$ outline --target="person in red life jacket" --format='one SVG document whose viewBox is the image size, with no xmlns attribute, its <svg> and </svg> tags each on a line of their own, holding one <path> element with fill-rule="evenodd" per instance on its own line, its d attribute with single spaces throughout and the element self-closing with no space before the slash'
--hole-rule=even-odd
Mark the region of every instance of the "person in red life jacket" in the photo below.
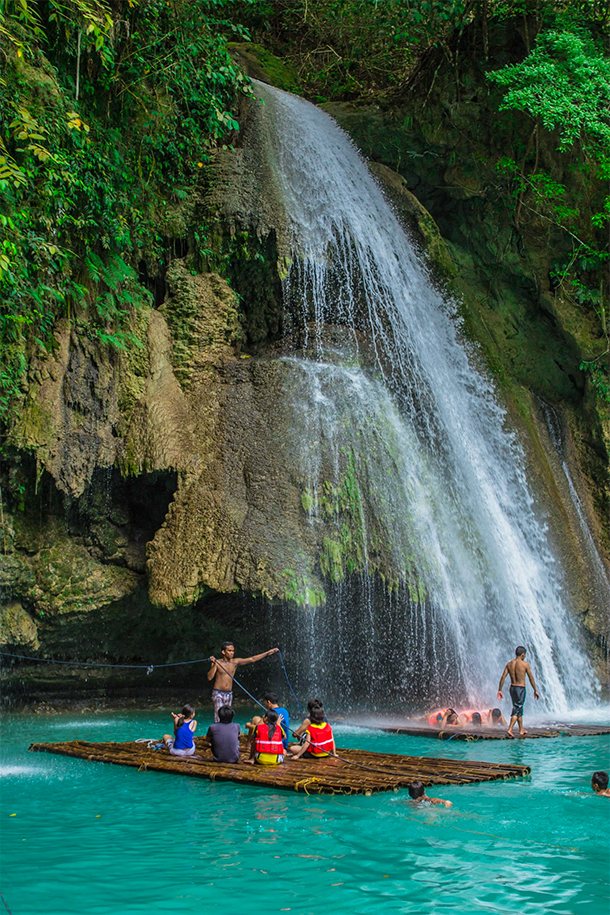
<svg viewBox="0 0 610 915">
<path fill-rule="evenodd" d="M 311 713 L 314 707 L 324 708 L 320 699 L 314 698 L 308 701 L 307 705 L 308 715 L 302 722 L 297 729 L 292 732 L 293 736 L 298 739 L 301 744 L 301 738 L 302 738 L 311 722 Z"/>
<path fill-rule="evenodd" d="M 484 712 L 475 711 L 475 709 L 469 708 L 459 714 L 460 726 L 465 727 L 482 728 L 487 721 L 487 714 Z"/>
<path fill-rule="evenodd" d="M 172 756 L 188 757 L 193 755 L 196 749 L 193 736 L 197 726 L 197 722 L 194 718 L 195 714 L 195 709 L 190 705 L 185 705 L 180 715 L 171 712 L 174 722 L 174 736 L 166 734 L 163 737 L 163 741 Z"/>
<path fill-rule="evenodd" d="M 266 712 L 261 723 L 256 725 L 251 742 L 251 758 L 245 761 L 249 764 L 256 764 L 267 766 L 276 766 L 284 762 L 284 732 L 278 722 L 278 714 L 272 709 Z"/>
<path fill-rule="evenodd" d="M 275 711 L 278 716 L 278 721 L 284 732 L 284 748 L 288 749 L 288 736 L 290 729 L 289 723 L 290 719 L 288 710 L 284 707 L 279 705 L 276 693 L 266 693 L 264 700 L 264 705 L 266 709 Z M 246 728 L 249 735 L 253 734 L 256 728 L 264 720 L 259 716 L 253 716 L 251 720 L 246 723 Z"/>
<path fill-rule="evenodd" d="M 483 727 L 483 718 L 486 717 L 485 713 L 482 713 L 477 710 L 467 710 L 459 712 L 459 716 L 460 722 L 465 726 L 470 726 L 479 728 Z"/>
<path fill-rule="evenodd" d="M 310 718 L 310 723 L 305 732 L 305 737 L 302 745 L 293 745 L 289 746 L 290 755 L 286 757 L 293 760 L 301 758 L 319 759 L 337 755 L 331 726 L 326 722 L 323 708 L 316 706 L 311 709 Z"/>
<path fill-rule="evenodd" d="M 458 727 L 460 724 L 460 720 L 456 711 L 450 707 L 442 710 L 438 710 L 434 712 L 428 717 L 427 722 L 430 726 L 442 729 L 447 726 Z"/>
</svg>

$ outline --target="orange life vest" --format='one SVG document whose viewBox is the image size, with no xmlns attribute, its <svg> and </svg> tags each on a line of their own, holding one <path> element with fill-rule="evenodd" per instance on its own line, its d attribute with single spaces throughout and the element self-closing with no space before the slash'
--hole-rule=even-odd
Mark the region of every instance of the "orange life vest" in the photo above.
<svg viewBox="0 0 610 915">
<path fill-rule="evenodd" d="M 328 756 L 332 750 L 333 746 L 333 736 L 331 726 L 326 722 L 319 724 L 310 724 L 306 729 L 311 741 L 308 750 L 313 756 L 320 757 Z"/>
<path fill-rule="evenodd" d="M 434 712 L 429 716 L 428 721 L 431 726 L 436 727 L 440 725 L 445 714 L 448 709 L 443 709 Z"/>
<path fill-rule="evenodd" d="M 434 727 L 441 727 L 443 718 L 452 710 L 450 708 L 446 708 L 434 712 L 428 719 L 429 724 Z M 451 722 L 447 721 L 447 725 L 455 727 L 459 725 L 459 717 L 457 713 L 455 713 L 455 720 Z"/>
<path fill-rule="evenodd" d="M 472 722 L 472 717 L 474 713 L 479 710 L 473 710 L 469 709 L 459 713 L 460 717 L 464 718 L 467 722 Z M 486 713 L 480 713 L 482 722 L 486 717 Z"/>
<path fill-rule="evenodd" d="M 280 726 L 276 724 L 272 739 L 269 739 L 269 725 L 262 723 L 257 726 L 255 734 L 255 751 L 258 753 L 279 755 L 283 755 L 285 751 L 283 744 L 283 732 Z"/>
</svg>

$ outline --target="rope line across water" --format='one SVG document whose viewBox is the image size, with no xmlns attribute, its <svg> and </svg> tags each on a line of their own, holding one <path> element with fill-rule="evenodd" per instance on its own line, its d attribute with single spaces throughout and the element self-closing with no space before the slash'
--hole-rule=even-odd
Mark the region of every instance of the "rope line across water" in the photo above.
<svg viewBox="0 0 610 915">
<path fill-rule="evenodd" d="M 66 661 L 54 659 L 38 658 L 31 656 L 26 656 L 0 651 L 0 656 L 51 664 L 61 665 L 75 667 L 111 668 L 122 669 L 141 669 L 146 670 L 147 675 L 153 673 L 155 669 L 182 666 L 193 664 L 204 663 L 210 660 L 210 657 L 179 662 L 175 662 L 159 664 L 117 664 L 93 662 L 82 662 Z"/>
</svg>

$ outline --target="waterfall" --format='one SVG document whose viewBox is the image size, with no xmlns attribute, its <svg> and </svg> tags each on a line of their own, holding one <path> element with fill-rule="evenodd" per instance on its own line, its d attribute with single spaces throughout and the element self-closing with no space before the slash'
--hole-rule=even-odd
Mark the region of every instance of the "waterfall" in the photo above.
<svg viewBox="0 0 610 915">
<path fill-rule="evenodd" d="M 562 714 L 599 690 L 566 602 L 560 569 L 526 479 L 524 454 L 474 350 L 462 338 L 456 306 L 437 289 L 372 175 L 346 134 L 323 111 L 298 98 L 256 82 L 271 150 L 271 164 L 285 212 L 285 335 L 293 349 L 283 357 L 291 376 L 292 449 L 296 476 L 305 481 L 302 503 L 313 528 L 334 525 L 334 534 L 325 537 L 320 563 L 327 585 L 324 604 L 313 598 L 300 608 L 272 609 L 269 626 L 289 647 L 301 689 L 380 707 L 390 703 L 412 708 L 434 702 L 466 701 L 494 705 L 499 675 L 518 644 L 526 645 L 546 712 Z"/>
</svg>

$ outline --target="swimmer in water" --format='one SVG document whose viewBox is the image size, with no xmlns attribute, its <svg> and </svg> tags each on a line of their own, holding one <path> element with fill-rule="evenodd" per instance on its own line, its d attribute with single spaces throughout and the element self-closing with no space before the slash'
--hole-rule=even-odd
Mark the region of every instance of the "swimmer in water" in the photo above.
<svg viewBox="0 0 610 915">
<path fill-rule="evenodd" d="M 607 797 L 610 797 L 609 780 L 609 776 L 607 772 L 603 771 L 597 771 L 592 774 L 591 785 L 592 789 L 596 795 Z"/>
<path fill-rule="evenodd" d="M 422 804 L 441 805 L 449 808 L 453 806 L 452 802 L 438 798 L 428 797 L 425 792 L 425 787 L 421 781 L 413 781 L 408 787 L 408 789 L 411 801 L 416 804 Z"/>
</svg>

